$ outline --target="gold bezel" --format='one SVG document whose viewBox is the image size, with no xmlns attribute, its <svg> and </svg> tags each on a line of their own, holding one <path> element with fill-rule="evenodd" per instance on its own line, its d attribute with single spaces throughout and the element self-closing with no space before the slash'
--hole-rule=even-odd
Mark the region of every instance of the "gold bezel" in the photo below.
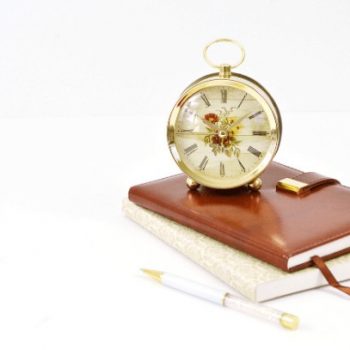
<svg viewBox="0 0 350 350">
<path fill-rule="evenodd" d="M 237 73 L 233 73 L 228 79 L 219 77 L 219 74 L 211 74 L 203 77 L 193 82 L 181 95 L 171 112 L 168 122 L 167 132 L 168 146 L 173 157 L 180 169 L 198 183 L 207 187 L 221 189 L 236 188 L 254 181 L 264 170 L 272 160 L 278 149 L 280 143 L 282 131 L 282 124 L 280 114 L 276 104 L 271 96 L 264 87 L 254 80 L 246 76 Z M 261 105 L 269 121 L 271 128 L 271 142 L 269 147 L 265 156 L 258 166 L 249 172 L 239 177 L 234 178 L 226 177 L 222 179 L 215 179 L 206 177 L 205 175 L 190 169 L 182 160 L 176 148 L 175 131 L 176 121 L 183 105 L 194 94 L 206 88 L 216 86 L 224 86 L 236 88 L 248 93 L 256 99 Z"/>
</svg>

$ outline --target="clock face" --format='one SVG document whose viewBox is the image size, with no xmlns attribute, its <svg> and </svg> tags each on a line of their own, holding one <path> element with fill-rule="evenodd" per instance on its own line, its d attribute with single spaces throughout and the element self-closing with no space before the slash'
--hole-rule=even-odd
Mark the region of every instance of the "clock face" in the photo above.
<svg viewBox="0 0 350 350">
<path fill-rule="evenodd" d="M 224 85 L 207 87 L 197 91 L 186 99 L 179 108 L 174 125 L 174 144 L 183 169 L 194 179 L 203 184 L 218 184 L 210 187 L 226 188 L 234 187 L 229 184 L 238 183 L 237 179 L 242 178 L 242 182 L 254 179 L 253 175 L 262 163 L 267 163 L 265 157 L 272 158 L 276 145 L 276 124 L 273 118 L 268 116 L 267 105 L 262 103 L 262 98 L 258 99 L 244 89 Z"/>
</svg>

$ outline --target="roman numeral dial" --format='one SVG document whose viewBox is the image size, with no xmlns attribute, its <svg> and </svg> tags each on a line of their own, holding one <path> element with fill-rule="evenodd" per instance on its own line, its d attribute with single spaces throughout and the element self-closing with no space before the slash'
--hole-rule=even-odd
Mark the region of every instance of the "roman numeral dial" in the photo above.
<svg viewBox="0 0 350 350">
<path fill-rule="evenodd" d="M 268 131 L 252 131 L 252 135 L 257 136 L 265 136 L 269 134 Z"/>
<path fill-rule="evenodd" d="M 272 123 L 271 113 L 262 99 L 262 95 L 250 93 L 249 89 L 242 88 L 243 84 L 232 87 L 229 80 L 220 85 L 211 86 L 210 84 L 203 88 L 196 90 L 191 94 L 186 93 L 174 108 L 177 114 L 176 121 L 172 126 L 173 143 L 169 142 L 170 149 L 174 148 L 176 152 L 172 152 L 181 169 L 197 182 L 215 188 L 217 184 L 226 184 L 248 180 L 258 172 L 254 172 L 266 157 L 271 155 L 273 148 L 271 144 L 276 141 L 276 130 L 278 125 Z"/>
<path fill-rule="evenodd" d="M 237 106 L 237 109 L 239 109 L 245 100 L 247 96 L 247 92 L 246 94 L 245 92 L 242 98 Z"/>
<path fill-rule="evenodd" d="M 199 166 L 199 169 L 203 171 L 204 171 L 207 165 L 209 159 L 208 156 L 204 156 Z"/>
<path fill-rule="evenodd" d="M 208 108 L 209 107 L 211 106 L 210 100 L 209 102 L 207 95 L 205 93 L 201 93 L 201 98 Z"/>
<path fill-rule="evenodd" d="M 263 110 L 259 110 L 261 111 L 258 111 L 252 114 L 247 118 L 252 119 L 258 116 L 263 113 Z"/>
<path fill-rule="evenodd" d="M 220 176 L 223 177 L 225 176 L 225 164 L 222 162 L 220 162 Z"/>
<path fill-rule="evenodd" d="M 226 105 L 227 101 L 227 89 L 221 89 L 221 99 L 222 103 L 225 103 Z"/>
<path fill-rule="evenodd" d="M 246 172 L 246 168 L 245 167 L 241 161 L 240 159 L 237 159 L 240 166 L 243 172 Z"/>
<path fill-rule="evenodd" d="M 251 146 L 248 147 L 248 152 L 249 152 L 253 155 L 259 158 L 261 157 L 262 153 L 263 152 L 261 152 L 255 148 Z"/>
<path fill-rule="evenodd" d="M 198 150 L 198 146 L 197 144 L 193 144 L 189 146 L 184 149 L 185 154 L 188 156 L 189 156 L 193 153 Z"/>
</svg>

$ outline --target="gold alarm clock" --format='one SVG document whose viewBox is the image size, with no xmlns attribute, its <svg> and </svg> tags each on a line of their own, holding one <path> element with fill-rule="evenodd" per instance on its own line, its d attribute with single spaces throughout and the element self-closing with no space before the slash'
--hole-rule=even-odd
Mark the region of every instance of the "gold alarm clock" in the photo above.
<svg viewBox="0 0 350 350">
<path fill-rule="evenodd" d="M 262 184 L 260 175 L 272 160 L 277 151 L 281 140 L 282 126 L 280 114 L 277 105 L 267 90 L 256 81 L 249 77 L 231 71 L 242 63 L 245 57 L 245 50 L 239 42 L 229 39 L 219 39 L 210 43 L 204 48 L 203 55 L 207 63 L 220 71 L 200 78 L 187 87 L 181 95 L 171 112 L 168 123 L 167 132 L 168 143 L 171 154 L 182 171 L 188 175 L 187 184 L 190 189 L 195 189 L 200 185 L 217 189 L 227 189 L 246 186 L 254 190 L 259 190 Z M 208 49 L 213 45 L 218 43 L 226 43 L 238 46 L 241 54 L 240 60 L 234 64 L 214 64 L 208 57 Z"/>
</svg>

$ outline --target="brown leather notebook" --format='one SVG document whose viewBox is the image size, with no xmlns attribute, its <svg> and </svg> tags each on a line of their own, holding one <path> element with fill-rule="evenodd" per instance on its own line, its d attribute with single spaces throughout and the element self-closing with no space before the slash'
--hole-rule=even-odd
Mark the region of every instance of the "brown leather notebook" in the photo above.
<svg viewBox="0 0 350 350">
<path fill-rule="evenodd" d="M 215 190 L 202 187 L 195 191 L 191 191 L 186 187 L 184 174 L 177 175 L 132 187 L 129 192 L 129 199 L 136 204 L 165 216 L 179 223 L 192 228 L 232 247 L 238 249 L 287 271 L 294 271 L 313 264 L 311 257 L 320 256 L 325 260 L 350 251 L 350 188 L 342 185 L 336 180 L 314 173 L 305 173 L 278 163 L 272 162 L 262 175 L 263 185 L 259 192 L 254 192 L 244 188 L 229 190 Z M 283 178 L 291 178 L 308 186 L 299 194 L 276 188 L 276 184 Z"/>
</svg>

